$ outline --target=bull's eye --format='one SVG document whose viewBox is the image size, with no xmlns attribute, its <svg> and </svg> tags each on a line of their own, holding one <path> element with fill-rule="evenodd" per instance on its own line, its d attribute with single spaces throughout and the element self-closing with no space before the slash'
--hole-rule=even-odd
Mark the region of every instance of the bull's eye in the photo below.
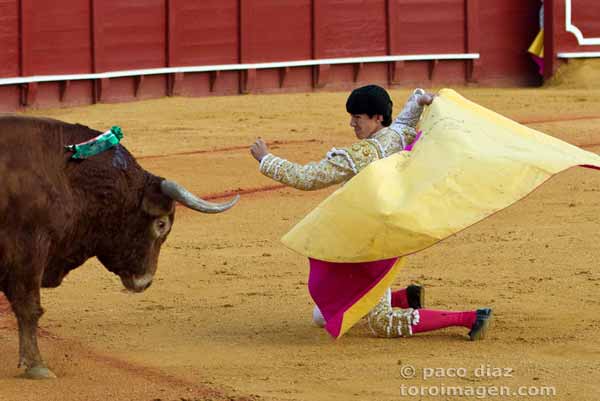
<svg viewBox="0 0 600 401">
<path fill-rule="evenodd" d="M 156 237 L 160 237 L 165 235 L 168 233 L 170 226 L 170 222 L 168 218 L 169 217 L 164 216 L 154 220 L 153 226 L 153 230 Z"/>
</svg>

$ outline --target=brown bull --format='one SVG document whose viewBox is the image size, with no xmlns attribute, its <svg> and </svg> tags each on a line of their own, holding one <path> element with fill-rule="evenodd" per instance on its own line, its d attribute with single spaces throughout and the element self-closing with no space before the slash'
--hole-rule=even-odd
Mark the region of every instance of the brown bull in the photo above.
<svg viewBox="0 0 600 401">
<path fill-rule="evenodd" d="M 155 176 L 141 168 L 132 155 L 121 144 L 86 160 L 70 160 L 71 153 L 65 150 L 65 146 L 88 140 L 102 133 L 84 126 L 52 120 L 14 116 L 0 116 L 0 289 L 7 297 L 17 318 L 19 333 L 19 366 L 24 368 L 27 376 L 33 378 L 55 377 L 42 360 L 37 343 L 37 325 L 43 311 L 40 301 L 40 287 L 58 287 L 68 273 L 92 257 L 97 257 L 108 270 L 118 275 L 127 289 L 138 293 L 149 287 L 155 274 L 160 249 L 171 229 L 174 220 L 175 200 L 199 212 L 217 213 L 227 210 L 237 202 L 238 197 L 226 203 L 218 204 L 207 202 L 194 196 L 174 182 Z"/>
</svg>

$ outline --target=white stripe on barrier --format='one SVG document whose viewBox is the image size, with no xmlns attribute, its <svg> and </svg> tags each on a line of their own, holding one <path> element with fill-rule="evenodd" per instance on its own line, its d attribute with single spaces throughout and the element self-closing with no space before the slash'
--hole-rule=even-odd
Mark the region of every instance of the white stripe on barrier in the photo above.
<svg viewBox="0 0 600 401">
<path fill-rule="evenodd" d="M 565 0 L 565 28 L 567 32 L 571 32 L 576 38 L 579 45 L 600 45 L 600 37 L 585 38 L 583 33 L 578 27 L 573 24 L 572 19 L 572 4 L 571 0 Z"/>
<path fill-rule="evenodd" d="M 169 67 L 150 69 L 116 71 L 99 73 L 31 76 L 25 77 L 0 78 L 0 85 L 10 85 L 37 82 L 66 81 L 75 80 L 98 79 L 164 74 L 196 72 L 227 71 L 257 69 L 296 67 L 323 65 L 367 63 L 382 62 L 409 61 L 448 60 L 471 60 L 480 58 L 479 53 L 459 53 L 457 54 L 435 54 L 413 55 L 380 56 L 366 57 L 306 60 L 247 64 L 233 64 L 178 67 Z"/>
<path fill-rule="evenodd" d="M 565 59 L 572 58 L 596 58 L 600 57 L 600 52 L 564 52 L 560 53 L 557 53 L 557 57 L 560 58 L 567 58 Z"/>
</svg>

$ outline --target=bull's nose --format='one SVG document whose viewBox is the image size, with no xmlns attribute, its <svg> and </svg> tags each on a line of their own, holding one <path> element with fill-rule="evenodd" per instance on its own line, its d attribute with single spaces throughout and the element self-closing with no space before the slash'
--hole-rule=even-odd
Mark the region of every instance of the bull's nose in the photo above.
<svg viewBox="0 0 600 401">
<path fill-rule="evenodd" d="M 153 279 L 153 275 L 151 274 L 146 274 L 146 275 L 139 277 L 135 277 L 133 278 L 133 282 L 135 289 L 137 292 L 141 292 L 147 289 L 152 283 Z"/>
<path fill-rule="evenodd" d="M 141 288 L 139 292 L 145 291 L 147 289 L 151 286 L 152 282 L 151 280 L 150 282 L 149 282 L 145 284 L 140 287 Z"/>
<path fill-rule="evenodd" d="M 153 275 L 149 274 L 139 277 L 130 277 L 132 276 L 125 277 L 121 277 L 121 280 L 127 290 L 135 292 L 142 292 L 146 290 L 152 283 L 153 279 Z"/>
</svg>

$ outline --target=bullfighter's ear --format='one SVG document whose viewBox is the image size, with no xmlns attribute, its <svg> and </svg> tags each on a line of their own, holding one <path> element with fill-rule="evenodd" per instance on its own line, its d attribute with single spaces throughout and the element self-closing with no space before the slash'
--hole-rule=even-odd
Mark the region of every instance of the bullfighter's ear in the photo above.
<svg viewBox="0 0 600 401">
<path fill-rule="evenodd" d="M 160 183 L 153 183 L 146 187 L 142 203 L 142 210 L 152 216 L 161 216 L 170 214 L 174 211 L 175 205 L 175 201 L 163 194 L 160 187 Z"/>
</svg>

